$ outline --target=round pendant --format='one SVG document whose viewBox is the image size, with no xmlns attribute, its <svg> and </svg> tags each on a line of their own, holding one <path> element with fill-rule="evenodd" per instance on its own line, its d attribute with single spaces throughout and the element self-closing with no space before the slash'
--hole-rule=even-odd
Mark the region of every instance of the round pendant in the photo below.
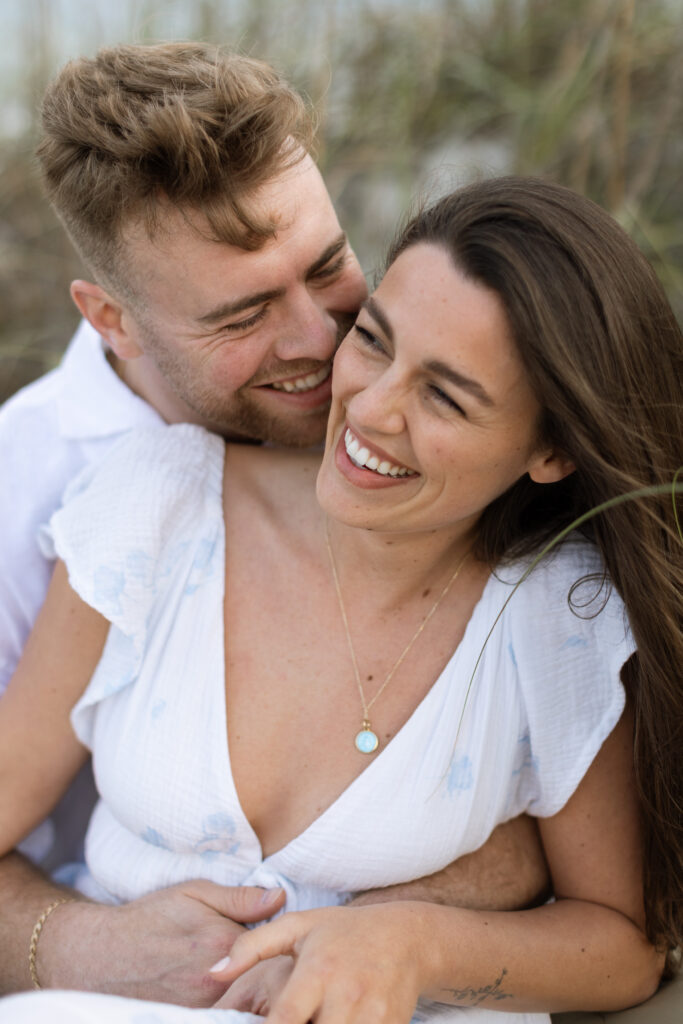
<svg viewBox="0 0 683 1024">
<path fill-rule="evenodd" d="M 379 745 L 379 740 L 377 735 L 370 729 L 366 727 L 359 731 L 355 738 L 355 745 L 360 753 L 369 754 L 375 751 Z"/>
</svg>

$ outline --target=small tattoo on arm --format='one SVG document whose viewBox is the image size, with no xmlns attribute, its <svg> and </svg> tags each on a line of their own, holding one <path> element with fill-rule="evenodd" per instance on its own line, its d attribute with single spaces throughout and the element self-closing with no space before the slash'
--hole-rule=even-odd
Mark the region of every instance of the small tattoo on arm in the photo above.
<svg viewBox="0 0 683 1024">
<path fill-rule="evenodd" d="M 502 968 L 500 975 L 494 983 L 475 990 L 469 987 L 444 989 L 457 1003 L 472 1006 L 478 1006 L 490 999 L 498 1001 L 513 997 L 513 993 L 504 991 L 502 987 L 503 980 L 507 973 L 507 969 Z"/>
</svg>

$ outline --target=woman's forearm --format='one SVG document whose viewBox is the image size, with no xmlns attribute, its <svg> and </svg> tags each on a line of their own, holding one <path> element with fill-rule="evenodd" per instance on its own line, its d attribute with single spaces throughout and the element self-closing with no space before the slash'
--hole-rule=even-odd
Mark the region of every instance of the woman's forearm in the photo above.
<svg viewBox="0 0 683 1024">
<path fill-rule="evenodd" d="M 425 915 L 419 904 L 415 904 L 415 919 L 422 917 L 430 938 L 424 970 L 427 983 L 422 993 L 433 1000 L 465 1006 L 483 1005 L 490 1009 L 517 1011 L 618 1010 L 644 1001 L 657 989 L 664 958 L 655 952 L 639 928 L 618 912 L 600 905 L 574 900 L 564 900 L 531 910 L 518 912 L 482 912 L 434 907 Z"/>
<path fill-rule="evenodd" d="M 294 1024 L 303 1024 L 327 1007 L 352 1004 L 361 1016 L 363 1007 L 373 1006 L 374 1018 L 389 1021 L 408 1020 L 418 996 L 462 1006 L 482 1006 L 492 1010 L 537 1012 L 577 1009 L 615 1010 L 641 1002 L 656 989 L 663 963 L 636 926 L 617 911 L 586 902 L 565 900 L 528 911 L 489 912 L 457 909 L 418 902 L 397 902 L 365 907 L 339 907 L 290 914 L 240 937 L 232 950 L 229 962 L 223 961 L 214 968 L 215 976 L 229 983 L 259 960 L 285 953 L 296 956 L 295 970 L 278 1003 L 277 1011 Z"/>
</svg>

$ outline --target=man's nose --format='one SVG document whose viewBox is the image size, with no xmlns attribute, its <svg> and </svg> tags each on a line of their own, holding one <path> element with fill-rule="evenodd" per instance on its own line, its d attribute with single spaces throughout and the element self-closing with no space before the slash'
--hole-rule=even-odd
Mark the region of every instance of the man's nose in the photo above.
<svg viewBox="0 0 683 1024">
<path fill-rule="evenodd" d="M 330 360 L 334 355 L 337 345 L 338 326 L 334 316 L 305 288 L 301 288 L 297 293 L 290 296 L 281 330 L 275 344 L 274 353 L 280 361 L 288 361 L 299 359 L 308 359 L 322 362 Z"/>
</svg>

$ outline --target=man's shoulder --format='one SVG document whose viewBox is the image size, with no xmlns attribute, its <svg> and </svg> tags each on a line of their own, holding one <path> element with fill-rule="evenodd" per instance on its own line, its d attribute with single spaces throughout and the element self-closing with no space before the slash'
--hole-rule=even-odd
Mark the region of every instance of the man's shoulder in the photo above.
<svg viewBox="0 0 683 1024">
<path fill-rule="evenodd" d="M 5 533 L 12 533 L 14 545 L 19 545 L 18 535 L 22 531 L 31 538 L 37 523 L 50 514 L 54 506 L 59 500 L 68 480 L 81 469 L 85 457 L 81 446 L 63 437 L 60 422 L 59 402 L 61 369 L 57 368 L 19 391 L 0 407 L 0 462 L 2 466 L 4 486 L 0 504 L 0 515 Z M 6 518 L 11 515 L 13 520 L 11 527 Z"/>
<path fill-rule="evenodd" d="M 61 450 L 80 450 L 85 446 L 106 449 L 112 442 L 132 428 L 158 422 L 158 414 L 122 382 L 107 360 L 102 340 L 87 321 L 83 321 L 69 343 L 59 366 L 19 391 L 0 408 L 0 446 L 5 453 L 17 452 L 25 459 L 27 454 L 37 449 L 42 452 L 43 461 Z"/>
<path fill-rule="evenodd" d="M 20 434 L 23 446 L 33 439 L 38 443 L 45 439 L 45 435 L 56 431 L 58 415 L 57 404 L 61 388 L 62 367 L 57 367 L 19 390 L 0 407 L 0 444 L 14 441 Z"/>
<path fill-rule="evenodd" d="M 0 440 L 21 430 L 23 440 L 27 442 L 34 433 L 40 433 L 44 430 L 57 430 L 60 398 L 64 391 L 66 374 L 65 365 L 68 356 L 78 359 L 78 352 L 88 344 L 92 346 L 92 340 L 88 340 L 88 332 L 82 324 L 71 339 L 58 365 L 19 390 L 0 406 Z"/>
</svg>

